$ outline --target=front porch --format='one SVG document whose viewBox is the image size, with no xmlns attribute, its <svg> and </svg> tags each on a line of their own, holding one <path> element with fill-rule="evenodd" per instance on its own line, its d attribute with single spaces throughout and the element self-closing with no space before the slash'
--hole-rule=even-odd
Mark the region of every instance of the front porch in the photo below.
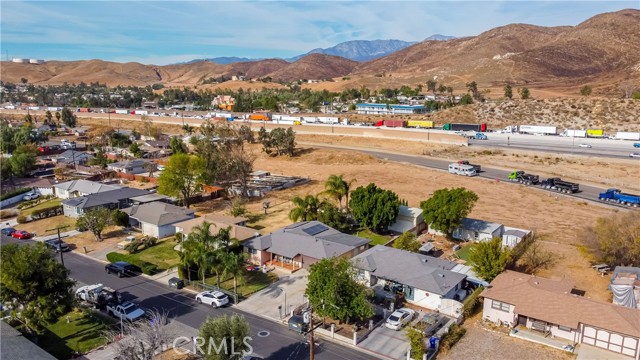
<svg viewBox="0 0 640 360">
<path fill-rule="evenodd" d="M 548 334 L 538 331 L 529 329 L 521 325 L 519 325 L 510 331 L 509 336 L 518 338 L 540 344 L 552 347 L 561 350 L 565 351 L 574 352 L 573 347 L 567 349 L 567 346 L 572 346 L 571 341 L 565 339 L 552 337 L 552 335 Z"/>
<path fill-rule="evenodd" d="M 301 269 L 301 267 L 296 265 L 295 262 L 288 262 L 280 260 L 274 259 L 272 259 L 266 262 L 267 267 L 268 266 L 273 266 L 286 271 L 290 273 L 292 273 Z"/>
</svg>

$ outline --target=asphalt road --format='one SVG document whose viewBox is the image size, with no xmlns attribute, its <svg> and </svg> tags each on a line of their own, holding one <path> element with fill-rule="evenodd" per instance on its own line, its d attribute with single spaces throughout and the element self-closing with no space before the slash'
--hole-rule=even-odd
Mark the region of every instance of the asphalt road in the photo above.
<svg viewBox="0 0 640 360">
<path fill-rule="evenodd" d="M 127 278 L 119 278 L 105 273 L 104 264 L 88 257 L 67 251 L 64 255 L 64 262 L 66 267 L 71 270 L 71 277 L 79 282 L 87 284 L 101 283 L 120 291 L 126 300 L 131 300 L 147 309 L 155 309 L 167 311 L 174 320 L 196 329 L 203 323 L 208 316 L 216 317 L 220 315 L 237 313 L 245 316 L 251 327 L 252 346 L 255 354 L 267 359 L 282 360 L 300 360 L 309 358 L 309 350 L 302 337 L 288 330 L 285 326 L 252 314 L 240 311 L 232 307 L 213 309 L 209 306 L 196 304 L 192 293 L 172 290 L 167 286 L 158 283 L 143 276 L 138 276 Z M 317 359 L 322 360 L 342 359 L 347 360 L 362 360 L 376 358 L 362 352 L 326 341 L 320 340 L 320 346 L 315 355 Z M 31 240 L 18 240 L 2 235 L 2 244 L 11 243 L 34 244 Z M 260 337 L 257 332 L 269 332 L 268 336 Z M 194 334 L 183 334 L 189 338 Z"/>
</svg>

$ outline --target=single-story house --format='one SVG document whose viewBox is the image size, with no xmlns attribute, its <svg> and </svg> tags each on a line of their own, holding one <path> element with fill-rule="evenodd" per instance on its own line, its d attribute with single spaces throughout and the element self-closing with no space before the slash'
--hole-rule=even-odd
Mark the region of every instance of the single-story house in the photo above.
<svg viewBox="0 0 640 360">
<path fill-rule="evenodd" d="M 97 182 L 82 179 L 80 180 L 73 180 L 53 185 L 53 192 L 55 196 L 61 199 L 67 199 L 75 197 L 90 195 L 91 194 L 109 191 L 121 188 L 121 186 L 109 185 Z"/>
<path fill-rule="evenodd" d="M 95 208 L 102 207 L 110 209 L 122 209 L 127 207 L 133 205 L 132 198 L 150 193 L 144 190 L 126 187 L 111 190 L 73 198 L 62 201 L 64 215 L 70 217 L 79 217 L 87 211 Z"/>
<path fill-rule="evenodd" d="M 613 298 L 612 300 L 613 304 L 624 306 L 632 308 L 640 309 L 640 268 L 636 267 L 629 267 L 617 266 L 614 270 L 609 287 L 613 294 Z"/>
<path fill-rule="evenodd" d="M 154 171 L 158 166 L 153 162 L 148 160 L 140 159 L 135 159 L 133 160 L 125 161 L 113 163 L 108 165 L 106 169 L 115 171 L 126 174 L 138 174 L 145 173 L 149 172 L 148 166 L 153 166 Z M 146 165 L 151 164 L 153 165 Z"/>
<path fill-rule="evenodd" d="M 172 198 L 168 196 L 156 193 L 152 193 L 150 192 L 148 193 L 143 195 L 132 197 L 131 200 L 134 205 L 138 205 L 148 203 L 155 202 L 159 202 L 172 203 L 174 202 Z"/>
<path fill-rule="evenodd" d="M 573 294 L 574 285 L 569 279 L 552 280 L 509 270 L 497 276 L 481 294 L 484 299 L 483 312 L 483 319 L 512 327 L 520 326 L 559 338 L 568 340 L 573 344 L 586 344 L 611 351 L 613 359 L 617 356 L 612 353 L 620 354 L 640 359 L 640 310 L 603 302 Z"/>
<path fill-rule="evenodd" d="M 170 146 L 170 141 L 168 140 L 145 140 L 143 144 L 143 146 L 151 147 L 161 149 L 168 149 Z"/>
<path fill-rule="evenodd" d="M 146 235 L 155 237 L 159 239 L 176 234 L 176 228 L 175 224 L 194 218 L 194 211 L 189 209 L 184 208 L 162 202 L 152 202 L 139 205 L 135 205 L 121 210 L 129 215 L 129 222 L 131 226 L 141 229 L 142 233 Z"/>
<path fill-rule="evenodd" d="M 71 150 L 67 150 L 62 153 L 52 158 L 52 162 L 57 165 L 85 165 L 89 160 L 94 158 L 94 156 L 86 152 L 82 151 Z"/>
<path fill-rule="evenodd" d="M 201 225 L 205 222 L 211 224 L 210 233 L 213 235 L 217 234 L 220 229 L 230 227 L 230 236 L 241 242 L 255 238 L 262 235 L 254 229 L 245 226 L 247 219 L 239 217 L 235 217 L 213 214 L 205 214 L 205 215 L 175 224 L 176 232 L 184 234 L 185 239 L 193 230 L 193 228 Z"/>
<path fill-rule="evenodd" d="M 53 187 L 55 183 L 55 180 L 50 178 L 24 178 L 10 177 L 7 179 L 2 181 L 1 186 L 2 192 L 8 192 L 22 188 L 32 188 L 36 192 L 41 195 L 54 195 Z"/>
<path fill-rule="evenodd" d="M 459 227 L 454 230 L 452 234 L 453 238 L 466 241 L 487 241 L 492 239 L 495 237 L 501 237 L 504 226 L 501 224 L 475 219 L 463 218 Z"/>
<path fill-rule="evenodd" d="M 395 222 L 388 227 L 388 230 L 398 233 L 402 233 L 410 231 L 417 234 L 421 231 L 426 227 L 422 213 L 422 209 L 418 208 L 414 208 L 402 205 L 399 208 L 399 212 Z"/>
<path fill-rule="evenodd" d="M 530 234 L 529 230 L 513 228 L 504 226 L 504 231 L 502 235 L 502 245 L 506 247 L 512 248 L 514 247 Z"/>
<path fill-rule="evenodd" d="M 318 221 L 306 221 L 296 223 L 277 230 L 267 235 L 248 240 L 243 243 L 244 251 L 250 255 L 250 261 L 257 265 L 271 264 L 294 271 L 302 268 L 306 268 L 324 258 L 337 257 L 345 257 L 350 258 L 366 250 L 370 240 L 342 233 Z"/>
<path fill-rule="evenodd" d="M 443 299 L 449 299 L 461 301 L 466 297 L 465 283 L 466 275 L 450 271 L 457 263 L 387 246 L 377 245 L 352 258 L 353 265 L 358 271 L 357 278 L 367 286 L 372 287 L 379 285 L 383 285 L 387 282 L 402 285 L 402 289 L 406 302 L 425 308 L 434 310 L 443 308 Z"/>
</svg>

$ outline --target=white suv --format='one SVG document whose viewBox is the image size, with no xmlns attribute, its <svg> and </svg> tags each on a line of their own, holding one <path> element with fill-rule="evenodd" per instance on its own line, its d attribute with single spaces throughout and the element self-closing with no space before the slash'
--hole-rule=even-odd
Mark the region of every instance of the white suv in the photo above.
<svg viewBox="0 0 640 360">
<path fill-rule="evenodd" d="M 37 199 L 39 196 L 39 194 L 35 192 L 28 192 L 23 196 L 23 200 L 30 200 Z"/>
<path fill-rule="evenodd" d="M 219 291 L 205 291 L 197 294 L 195 298 L 198 303 L 203 304 L 211 305 L 212 307 L 217 308 L 225 305 L 229 303 L 229 299 L 228 299 L 227 295 Z"/>
</svg>

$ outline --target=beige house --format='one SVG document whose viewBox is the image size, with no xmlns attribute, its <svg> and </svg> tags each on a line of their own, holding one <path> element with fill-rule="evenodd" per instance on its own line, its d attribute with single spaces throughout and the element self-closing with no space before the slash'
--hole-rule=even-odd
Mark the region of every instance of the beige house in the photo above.
<svg viewBox="0 0 640 360">
<path fill-rule="evenodd" d="M 261 235 L 254 229 L 252 229 L 245 226 L 247 219 L 240 217 L 236 217 L 214 214 L 206 214 L 202 216 L 174 224 L 177 233 L 182 233 L 185 238 L 192 232 L 194 227 L 202 225 L 205 221 L 211 224 L 210 231 L 211 234 L 217 234 L 220 229 L 231 227 L 230 236 L 241 242 L 254 238 Z"/>
</svg>

